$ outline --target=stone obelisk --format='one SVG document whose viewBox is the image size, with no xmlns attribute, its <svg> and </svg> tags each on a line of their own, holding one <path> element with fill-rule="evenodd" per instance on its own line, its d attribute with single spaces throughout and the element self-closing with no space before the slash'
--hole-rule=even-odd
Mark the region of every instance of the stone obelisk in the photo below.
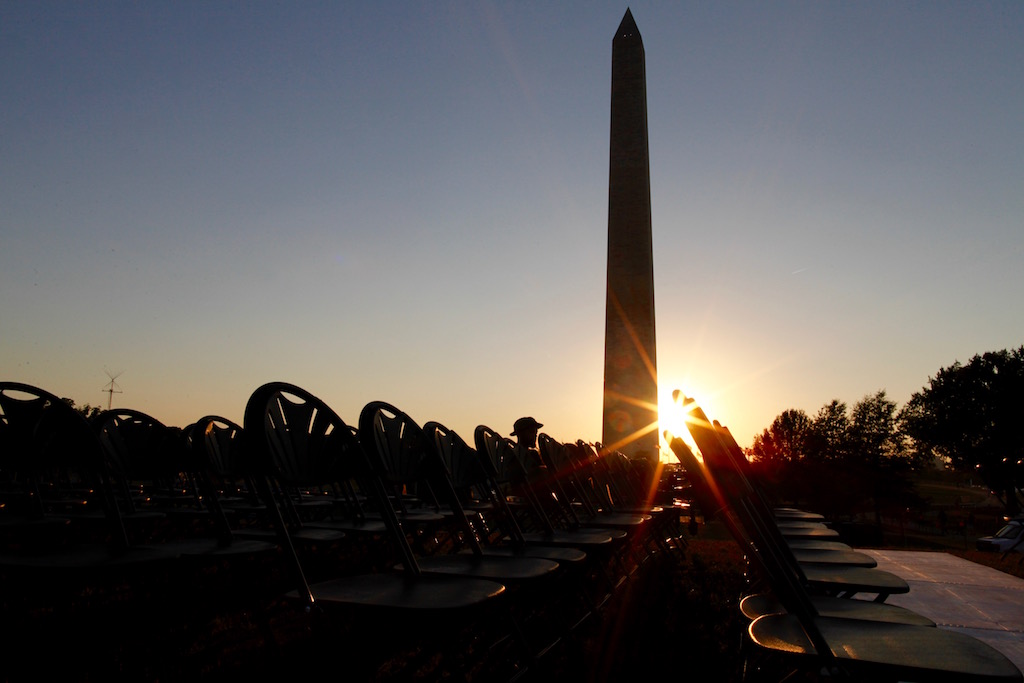
<svg viewBox="0 0 1024 683">
<path fill-rule="evenodd" d="M 631 12 L 627 9 L 612 43 L 611 115 L 604 392 L 603 429 L 602 440 L 604 448 L 634 455 L 641 451 L 655 457 L 658 451 L 656 347 L 650 187 L 644 47 Z"/>
</svg>

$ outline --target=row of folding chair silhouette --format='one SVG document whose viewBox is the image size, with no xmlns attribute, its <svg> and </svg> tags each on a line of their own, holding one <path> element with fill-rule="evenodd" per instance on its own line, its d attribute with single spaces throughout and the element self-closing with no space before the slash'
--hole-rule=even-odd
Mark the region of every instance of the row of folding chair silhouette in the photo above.
<svg viewBox="0 0 1024 683">
<path fill-rule="evenodd" d="M 548 471 L 541 477 L 528 476 L 513 443 L 483 425 L 474 432 L 474 448 L 438 422 L 419 425 L 398 408 L 379 401 L 364 406 L 356 427 L 349 426 L 323 401 L 295 385 L 270 382 L 249 397 L 242 426 L 212 414 L 181 431 L 131 409 L 107 411 L 90 422 L 55 395 L 27 384 L 0 382 L 0 534 L 0 568 L 6 580 L 93 583 L 152 583 L 143 593 L 163 594 L 168 603 L 194 591 L 194 586 L 174 586 L 176 577 L 199 575 L 205 567 L 226 567 L 229 586 L 238 571 L 249 571 L 251 586 L 258 590 L 262 568 L 277 577 L 271 588 L 314 613 L 399 623 L 417 633 L 443 633 L 438 624 L 487 623 L 496 642 L 511 641 L 516 668 L 526 668 L 596 611 L 651 555 L 676 552 L 681 541 L 667 513 L 646 503 L 628 464 L 607 459 L 585 444 L 560 444 L 544 436 L 541 444 Z M 21 606 L 30 609 L 35 598 L 26 596 Z"/>
<path fill-rule="evenodd" d="M 255 391 L 246 408 L 244 427 L 248 448 L 272 478 L 301 489 L 331 481 L 346 512 L 313 522 L 278 520 L 277 527 L 288 550 L 300 585 L 296 595 L 310 604 L 369 604 L 409 610 L 473 610 L 506 594 L 511 630 L 524 642 L 530 657 L 541 655 L 564 631 L 581 623 L 623 579 L 636 548 L 628 533 L 577 524 L 554 524 L 547 510 L 570 505 L 552 489 L 557 475 L 538 482 L 522 475 L 524 468 L 515 451 L 517 447 L 482 425 L 473 435 L 478 448 L 473 450 L 460 436 L 435 421 L 421 427 L 400 409 L 382 402 L 369 403 L 361 412 L 357 431 L 350 428 L 323 402 L 293 385 L 271 383 Z M 291 530 L 316 525 L 356 533 L 373 522 L 383 522 L 396 554 L 398 571 L 334 578 L 321 582 L 308 580 L 294 546 Z M 552 599 L 570 602 L 554 612 L 565 620 L 550 633 L 535 637 L 540 628 L 530 621 L 533 606 L 549 607 Z M 515 498 L 510 506 L 508 493 L 523 494 Z"/>
<path fill-rule="evenodd" d="M 686 470 L 696 497 L 707 516 L 716 511 L 744 552 L 754 572 L 749 594 L 739 603 L 742 614 L 749 622 L 744 643 L 747 677 L 762 680 L 788 680 L 797 676 L 860 680 L 907 681 L 1022 681 L 1021 672 L 1005 656 L 986 644 L 967 635 L 937 628 L 934 622 L 914 612 L 885 603 L 887 596 L 910 590 L 902 579 L 874 567 L 873 559 L 839 542 L 814 513 L 772 508 L 749 474 L 744 454 L 725 427 L 708 419 L 698 405 L 684 398 L 690 432 L 704 460 L 699 460 L 681 438 L 670 438 L 670 446 Z M 859 595 L 874 595 L 874 600 L 858 599 Z"/>
</svg>

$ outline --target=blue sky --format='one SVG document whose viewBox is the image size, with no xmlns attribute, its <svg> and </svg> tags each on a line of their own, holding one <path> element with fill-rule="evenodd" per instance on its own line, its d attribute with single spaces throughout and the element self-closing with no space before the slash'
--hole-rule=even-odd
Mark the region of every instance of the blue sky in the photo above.
<svg viewBox="0 0 1024 683">
<path fill-rule="evenodd" d="M 369 400 L 390 400 L 420 421 L 440 420 L 469 438 L 479 422 L 506 433 L 520 415 L 534 415 L 556 439 L 600 439 L 611 39 L 627 5 L 616 3 L 116 3 L 3 2 L 0 13 L 0 378 L 28 382 L 81 402 L 104 403 L 105 370 L 122 372 L 114 405 L 137 408 L 178 426 L 212 412 L 239 420 L 251 390 L 268 380 L 292 381 L 321 396 L 351 423 Z M 786 407 L 814 411 L 834 397 L 849 403 L 883 388 L 901 405 L 940 368 L 982 352 L 1024 344 L 1024 4 L 1017 2 L 635 3 L 631 7 L 646 48 L 660 387 L 695 395 L 746 444 Z"/>
</svg>

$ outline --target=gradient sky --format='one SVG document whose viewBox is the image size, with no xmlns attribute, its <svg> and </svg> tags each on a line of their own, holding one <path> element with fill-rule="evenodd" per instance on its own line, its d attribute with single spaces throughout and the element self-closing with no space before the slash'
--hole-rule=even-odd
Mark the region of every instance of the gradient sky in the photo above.
<svg viewBox="0 0 1024 683">
<path fill-rule="evenodd" d="M 469 439 L 479 422 L 508 434 L 515 417 L 533 414 L 556 439 L 600 439 L 611 41 L 627 5 L 611 3 L 0 2 L 0 379 L 28 382 L 81 403 L 106 404 L 106 371 L 121 372 L 114 401 L 180 427 L 210 412 L 240 420 L 249 393 L 268 380 L 292 381 L 321 396 L 350 424 L 368 400 L 390 400 L 420 422 L 439 420 Z M 851 404 L 882 388 L 901 405 L 941 367 L 1024 341 L 1024 2 L 632 3 L 646 51 L 659 371 L 662 395 L 681 387 L 731 428 L 744 446 L 787 407 L 813 412 L 834 397 Z"/>
</svg>

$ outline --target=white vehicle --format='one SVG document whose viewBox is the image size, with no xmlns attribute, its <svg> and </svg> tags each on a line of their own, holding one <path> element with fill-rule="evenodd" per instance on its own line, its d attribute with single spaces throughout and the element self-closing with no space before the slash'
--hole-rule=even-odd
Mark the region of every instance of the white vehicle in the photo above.
<svg viewBox="0 0 1024 683">
<path fill-rule="evenodd" d="M 1024 520 L 1017 518 L 1009 522 L 993 535 L 977 539 L 976 548 L 983 551 L 1008 552 L 1013 550 L 1024 553 Z"/>
</svg>

